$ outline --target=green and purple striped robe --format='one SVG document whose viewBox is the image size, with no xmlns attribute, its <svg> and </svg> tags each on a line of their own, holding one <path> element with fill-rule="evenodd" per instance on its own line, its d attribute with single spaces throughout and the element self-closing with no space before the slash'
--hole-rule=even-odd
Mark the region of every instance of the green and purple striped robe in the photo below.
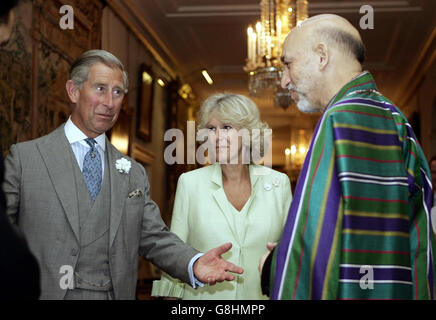
<svg viewBox="0 0 436 320">
<path fill-rule="evenodd" d="M 317 126 L 299 178 L 286 225 L 280 242 L 272 257 L 271 276 L 272 299 L 434 299 L 433 236 L 430 219 L 432 190 L 428 164 L 411 128 L 404 115 L 387 99 L 377 92 L 374 80 L 370 73 L 364 72 L 350 82 L 332 99 Z"/>
</svg>

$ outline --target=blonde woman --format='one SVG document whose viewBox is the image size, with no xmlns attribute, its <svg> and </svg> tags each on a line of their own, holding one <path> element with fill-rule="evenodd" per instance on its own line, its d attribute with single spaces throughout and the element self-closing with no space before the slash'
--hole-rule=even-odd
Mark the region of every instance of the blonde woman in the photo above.
<svg viewBox="0 0 436 320">
<path fill-rule="evenodd" d="M 152 295 L 158 297 L 168 297 L 191 300 L 198 299 L 268 299 L 261 292 L 258 264 L 268 242 L 277 242 L 281 235 L 292 197 L 289 180 L 286 175 L 272 169 L 253 164 L 252 147 L 258 147 L 257 153 L 262 157 L 264 152 L 263 137 L 268 126 L 260 121 L 258 108 L 253 101 L 242 95 L 224 93 L 211 96 L 203 104 L 200 110 L 198 132 L 207 132 L 209 158 L 214 160 L 213 164 L 181 175 L 178 181 L 171 226 L 171 230 L 184 241 L 203 252 L 227 242 L 232 242 L 233 246 L 230 251 L 223 255 L 223 258 L 244 268 L 244 275 L 236 275 L 235 281 L 217 284 L 213 286 L 204 285 L 195 289 L 163 274 L 162 279 L 153 283 Z"/>
</svg>

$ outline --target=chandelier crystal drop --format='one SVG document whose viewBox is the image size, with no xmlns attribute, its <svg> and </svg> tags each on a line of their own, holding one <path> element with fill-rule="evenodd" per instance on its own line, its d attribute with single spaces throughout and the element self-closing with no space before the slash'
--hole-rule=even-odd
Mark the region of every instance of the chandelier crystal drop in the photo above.
<svg viewBox="0 0 436 320">
<path fill-rule="evenodd" d="M 256 23 L 255 27 L 249 26 L 247 30 L 247 57 L 244 69 L 249 75 L 248 88 L 251 95 L 257 97 L 267 95 L 274 96 L 274 104 L 285 109 L 291 104 L 291 98 L 288 90 L 281 88 L 280 83 L 282 69 L 282 65 L 280 60 L 283 43 L 286 36 L 296 25 L 298 25 L 308 17 L 308 0 L 261 0 L 260 4 L 261 10 L 260 20 Z"/>
</svg>

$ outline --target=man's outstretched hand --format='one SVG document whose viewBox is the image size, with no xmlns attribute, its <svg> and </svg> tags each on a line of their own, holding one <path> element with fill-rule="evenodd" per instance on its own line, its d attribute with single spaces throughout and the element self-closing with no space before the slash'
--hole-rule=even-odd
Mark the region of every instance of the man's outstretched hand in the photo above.
<svg viewBox="0 0 436 320">
<path fill-rule="evenodd" d="M 227 281 L 231 281 L 235 279 L 235 276 L 230 273 L 231 272 L 241 274 L 243 273 L 243 269 L 223 259 L 221 255 L 228 251 L 232 246 L 231 242 L 226 244 L 208 251 L 195 262 L 193 268 L 195 276 L 199 281 L 212 285 L 218 282 Z"/>
</svg>

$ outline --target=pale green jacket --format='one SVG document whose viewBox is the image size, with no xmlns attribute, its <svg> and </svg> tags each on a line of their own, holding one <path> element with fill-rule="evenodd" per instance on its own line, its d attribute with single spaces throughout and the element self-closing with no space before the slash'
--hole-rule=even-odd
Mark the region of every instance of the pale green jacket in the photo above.
<svg viewBox="0 0 436 320">
<path fill-rule="evenodd" d="M 263 166 L 250 165 L 249 169 L 252 188 L 252 194 L 242 210 L 238 212 L 227 199 L 222 182 L 222 172 L 219 163 L 181 174 L 178 182 L 171 225 L 171 231 L 178 235 L 181 239 L 203 253 L 227 242 L 232 242 L 233 246 L 230 251 L 224 254 L 223 258 L 243 268 L 245 272 L 241 275 L 236 275 L 236 279 L 201 288 L 194 289 L 190 286 L 163 274 L 162 279 L 153 283 L 152 296 L 176 297 L 189 300 L 200 299 L 268 299 L 261 293 L 260 280 L 258 266 L 260 259 L 266 251 L 266 242 L 277 242 L 280 238 L 286 220 L 292 197 L 289 180 L 287 175 Z"/>
</svg>

